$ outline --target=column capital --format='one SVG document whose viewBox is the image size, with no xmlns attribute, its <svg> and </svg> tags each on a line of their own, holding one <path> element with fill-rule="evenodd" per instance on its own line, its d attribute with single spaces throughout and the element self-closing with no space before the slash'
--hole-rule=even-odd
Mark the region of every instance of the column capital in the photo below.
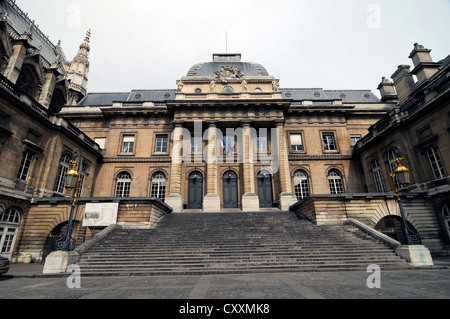
<svg viewBox="0 0 450 319">
<path fill-rule="evenodd" d="M 250 120 L 241 120 L 240 122 L 243 127 L 247 127 L 251 125 L 252 121 Z"/>
<path fill-rule="evenodd" d="M 286 121 L 284 120 L 286 119 L 276 119 L 274 120 L 275 126 L 284 126 Z"/>
<path fill-rule="evenodd" d="M 210 127 L 217 127 L 217 123 L 219 122 L 215 121 L 208 121 L 206 122 L 209 128 Z"/>
<path fill-rule="evenodd" d="M 186 121 L 180 120 L 174 120 L 173 123 L 174 126 L 177 127 L 182 127 L 185 122 Z"/>
</svg>

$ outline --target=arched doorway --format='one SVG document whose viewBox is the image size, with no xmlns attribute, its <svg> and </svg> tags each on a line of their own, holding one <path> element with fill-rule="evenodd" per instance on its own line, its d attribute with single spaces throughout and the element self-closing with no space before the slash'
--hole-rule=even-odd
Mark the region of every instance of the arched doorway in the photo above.
<svg viewBox="0 0 450 319">
<path fill-rule="evenodd" d="M 375 227 L 375 229 L 396 240 L 400 242 L 405 245 L 408 243 L 404 229 L 403 221 L 401 217 L 389 215 L 390 216 L 386 216 L 379 221 Z M 407 222 L 408 232 L 410 238 L 411 244 L 421 244 L 421 240 L 419 234 L 416 230 L 411 223 Z"/>
<path fill-rule="evenodd" d="M 20 224 L 21 218 L 20 214 L 18 210 L 14 208 L 7 208 L 4 212 L 0 211 L 0 255 L 7 258 L 11 259 L 18 231 Z"/>
<path fill-rule="evenodd" d="M 47 256 L 52 252 L 57 250 L 57 241 L 63 237 L 66 233 L 68 225 L 67 221 L 60 224 L 53 229 L 47 237 L 46 241 L 44 245 L 42 258 L 43 262 Z M 75 230 L 78 229 L 79 222 L 77 221 L 73 221 L 72 234 L 72 238 L 76 239 L 76 235 Z"/>
<path fill-rule="evenodd" d="M 223 176 L 223 208 L 238 208 L 238 198 L 237 179 L 237 175 L 235 172 L 231 171 L 227 171 Z"/>
<path fill-rule="evenodd" d="M 200 172 L 196 171 L 189 175 L 188 182 L 188 209 L 202 209 L 203 197 L 203 176 Z"/>
<path fill-rule="evenodd" d="M 273 201 L 272 180 L 272 176 L 269 172 L 265 171 L 260 171 L 257 176 L 258 194 L 260 207 L 262 208 L 273 207 Z"/>
</svg>

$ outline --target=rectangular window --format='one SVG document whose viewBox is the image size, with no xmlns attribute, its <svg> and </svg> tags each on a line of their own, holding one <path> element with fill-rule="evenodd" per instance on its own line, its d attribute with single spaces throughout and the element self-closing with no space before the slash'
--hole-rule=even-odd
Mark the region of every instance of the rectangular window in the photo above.
<svg viewBox="0 0 450 319">
<path fill-rule="evenodd" d="M 337 150 L 337 147 L 335 141 L 334 133 L 323 133 L 323 140 L 324 150 L 326 151 L 330 151 Z"/>
<path fill-rule="evenodd" d="M 426 151 L 429 162 L 432 170 L 434 174 L 435 179 L 439 179 L 445 177 L 443 166 L 442 162 L 438 153 L 438 148 L 436 147 L 431 147 L 426 150 Z"/>
<path fill-rule="evenodd" d="M 261 152 L 267 153 L 268 151 L 268 140 L 267 136 L 258 136 L 257 139 L 257 151 L 258 153 Z"/>
<path fill-rule="evenodd" d="M 290 138 L 291 150 L 294 151 L 304 151 L 302 136 L 300 133 L 296 133 L 294 134 L 290 134 Z"/>
<path fill-rule="evenodd" d="M 34 155 L 34 154 L 29 151 L 26 151 L 23 155 L 19 169 L 19 171 L 17 177 L 20 180 L 26 181 L 28 176 L 29 170 L 30 170 Z"/>
<path fill-rule="evenodd" d="M 203 150 L 202 145 L 203 141 L 202 137 L 191 137 L 191 153 L 202 153 Z"/>
<path fill-rule="evenodd" d="M 157 135 L 156 138 L 155 152 L 158 153 L 166 153 L 168 150 L 168 136 L 166 135 Z"/>
<path fill-rule="evenodd" d="M 134 151 L 135 137 L 134 135 L 124 135 L 123 138 L 122 144 L 122 148 L 121 153 L 130 154 L 132 154 Z"/>
<path fill-rule="evenodd" d="M 95 138 L 94 141 L 96 143 L 100 146 L 101 149 L 105 149 L 105 146 L 106 138 Z"/>
<path fill-rule="evenodd" d="M 351 137 L 351 146 L 355 146 L 360 139 L 361 141 L 362 136 L 360 135 L 356 135 L 357 134 L 349 136 Z"/>
</svg>

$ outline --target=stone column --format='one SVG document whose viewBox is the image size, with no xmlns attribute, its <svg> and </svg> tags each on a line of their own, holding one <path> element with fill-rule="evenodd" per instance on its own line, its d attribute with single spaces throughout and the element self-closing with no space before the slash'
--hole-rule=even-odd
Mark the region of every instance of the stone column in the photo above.
<svg viewBox="0 0 450 319">
<path fill-rule="evenodd" d="M 259 211 L 259 199 L 256 193 L 255 188 L 255 180 L 253 160 L 253 155 L 254 148 L 251 146 L 253 142 L 251 138 L 251 130 L 250 123 L 244 122 L 242 126 L 243 128 L 243 150 L 244 154 L 243 159 L 244 160 L 243 165 L 244 192 L 242 199 L 242 211 Z"/>
<path fill-rule="evenodd" d="M 169 187 L 170 195 L 165 199 L 165 203 L 170 206 L 171 206 L 174 212 L 181 212 L 183 208 L 183 199 L 181 193 L 181 179 L 182 157 L 183 130 L 182 123 L 177 123 L 173 132 L 173 144 L 171 157 L 172 157 L 171 165 L 170 182 Z"/>
<path fill-rule="evenodd" d="M 279 205 L 281 210 L 287 211 L 291 205 L 297 202 L 296 198 L 292 191 L 291 177 L 290 176 L 288 154 L 285 131 L 284 126 L 284 122 L 278 121 L 274 124 L 276 124 L 278 139 L 278 160 L 281 192 L 279 196 Z M 272 152 L 277 151 L 272 149 Z"/>
<path fill-rule="evenodd" d="M 220 212 L 220 198 L 218 194 L 218 165 L 216 156 L 217 146 L 217 128 L 215 123 L 209 123 L 208 132 L 208 144 L 205 150 L 207 152 L 206 163 L 207 168 L 206 177 L 206 183 L 207 191 L 203 201 L 203 210 L 206 212 Z"/>
</svg>

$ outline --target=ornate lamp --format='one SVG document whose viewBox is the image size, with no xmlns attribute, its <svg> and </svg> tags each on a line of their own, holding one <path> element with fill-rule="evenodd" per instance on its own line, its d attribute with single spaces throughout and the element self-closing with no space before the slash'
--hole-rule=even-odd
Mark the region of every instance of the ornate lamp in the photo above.
<svg viewBox="0 0 450 319">
<path fill-rule="evenodd" d="M 407 188 L 410 182 L 409 169 L 407 168 L 402 164 L 403 158 L 397 158 L 396 160 L 397 164 L 397 168 L 395 169 L 393 173 L 397 180 L 399 184 L 403 187 Z"/>
<path fill-rule="evenodd" d="M 71 163 L 73 165 L 71 169 L 65 174 L 65 182 L 64 186 L 67 192 L 68 193 L 69 193 L 75 188 L 76 188 L 78 180 L 79 180 L 80 176 L 77 170 L 78 163 L 74 160 L 72 160 Z"/>
<path fill-rule="evenodd" d="M 410 182 L 409 169 L 402 164 L 403 158 L 396 158 L 397 168 L 390 174 L 393 180 L 394 187 L 397 198 L 397 203 L 398 203 L 403 222 L 405 234 L 407 239 L 407 244 L 411 246 L 411 239 L 409 233 L 405 214 L 400 195 L 399 187 L 403 187 L 407 189 Z"/>
<path fill-rule="evenodd" d="M 72 238 L 73 224 L 73 220 L 74 210 L 77 198 L 77 194 L 80 180 L 80 176 L 77 169 L 82 166 L 83 156 L 82 151 L 76 148 L 73 152 L 73 160 L 71 160 L 72 167 L 65 175 L 65 182 L 64 186 L 68 194 L 73 191 L 73 198 L 71 206 L 70 215 L 65 235 L 57 241 L 56 246 L 58 250 L 68 251 L 74 249 L 76 241 Z"/>
</svg>

